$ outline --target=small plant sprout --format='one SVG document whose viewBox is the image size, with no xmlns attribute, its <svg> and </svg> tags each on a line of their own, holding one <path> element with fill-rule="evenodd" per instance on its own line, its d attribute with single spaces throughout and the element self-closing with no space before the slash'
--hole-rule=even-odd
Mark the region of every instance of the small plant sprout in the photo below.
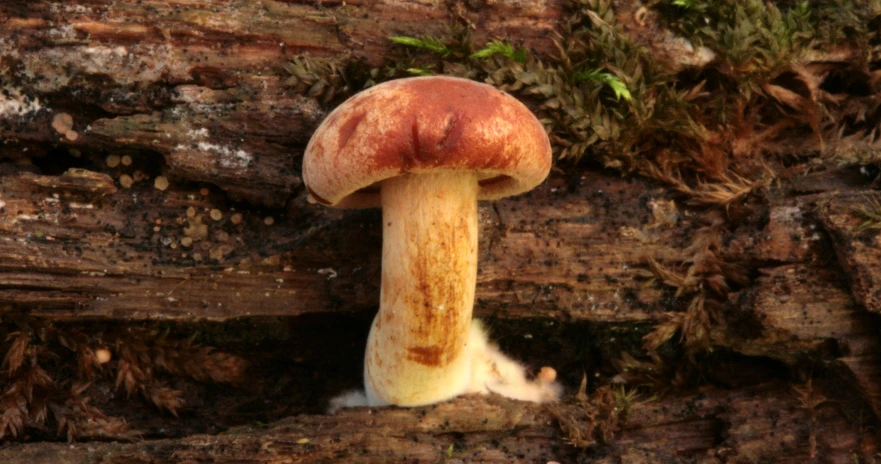
<svg viewBox="0 0 881 464">
<path fill-rule="evenodd" d="M 528 191 L 546 179 L 551 163 L 551 147 L 542 125 L 522 103 L 496 88 L 464 79 L 438 76 L 409 78 L 386 82 L 354 96 L 333 111 L 315 132 L 304 154 L 303 176 L 311 201 L 338 208 L 383 207 L 383 240 L 380 309 L 372 325 L 366 350 L 364 376 L 366 395 L 345 395 L 339 404 L 419 406 L 443 401 L 471 391 L 494 392 L 530 401 L 555 400 L 560 392 L 549 372 L 535 382 L 527 381 L 522 367 L 504 356 L 487 342 L 484 329 L 471 322 L 477 271 L 477 201 L 496 199 Z M 531 385 L 523 390 L 515 385 Z"/>
<path fill-rule="evenodd" d="M 598 68 L 576 72 L 573 77 L 576 82 L 581 81 L 592 81 L 608 85 L 610 89 L 614 92 L 617 101 L 623 98 L 628 101 L 632 100 L 632 96 L 625 82 L 615 75 Z"/>
<path fill-rule="evenodd" d="M 427 50 L 438 54 L 442 56 L 446 56 L 451 54 L 453 50 L 439 38 L 428 36 L 419 37 L 419 38 L 404 36 L 393 36 L 388 39 L 395 43 L 415 48 Z"/>
<path fill-rule="evenodd" d="M 410 67 L 412 68 L 407 68 L 407 72 L 415 76 L 432 76 L 433 72 L 427 67 Z"/>
<path fill-rule="evenodd" d="M 501 55 L 519 63 L 525 63 L 527 58 L 527 50 L 520 48 L 516 48 L 508 42 L 494 40 L 486 44 L 484 48 L 472 54 L 470 58 L 481 59 L 488 58 L 494 55 Z"/>
</svg>

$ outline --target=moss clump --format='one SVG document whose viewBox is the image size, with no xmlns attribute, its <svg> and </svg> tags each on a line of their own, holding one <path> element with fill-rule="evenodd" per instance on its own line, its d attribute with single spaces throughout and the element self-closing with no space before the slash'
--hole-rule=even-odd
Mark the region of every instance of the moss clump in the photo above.
<svg viewBox="0 0 881 464">
<path fill-rule="evenodd" d="M 564 440 L 573 446 L 581 448 L 585 448 L 600 444 L 612 444 L 626 413 L 618 407 L 621 397 L 609 386 L 598 387 L 592 394 L 587 394 L 587 380 L 586 375 L 582 380 L 579 390 L 572 399 L 571 404 L 562 405 L 551 409 L 565 438 Z M 625 407 L 629 411 L 630 403 Z"/>
<path fill-rule="evenodd" d="M 391 37 L 402 46 L 400 55 L 389 57 L 385 65 L 370 69 L 352 60 L 343 65 L 300 57 L 288 65 L 292 85 L 309 95 L 330 102 L 381 81 L 414 75 L 446 74 L 489 83 L 529 101 L 547 128 L 558 160 L 575 161 L 587 157 L 615 169 L 659 180 L 703 205 L 728 206 L 770 183 L 793 158 L 810 161 L 811 165 L 876 162 L 881 114 L 877 77 L 870 71 L 881 55 L 881 39 L 874 25 L 881 23 L 881 0 L 798 2 L 663 0 L 650 2 L 639 17 L 663 24 L 667 30 L 688 40 L 687 47 L 710 47 L 714 60 L 684 69 L 655 59 L 658 44 L 634 40 L 635 20 L 620 22 L 611 0 L 574 0 L 561 24 L 556 42 L 558 55 L 538 57 L 507 41 L 493 40 L 481 46 L 474 45 L 467 27 L 453 26 L 445 37 Z"/>
<path fill-rule="evenodd" d="M 749 85 L 745 90 L 762 91 L 757 74 L 769 75 L 782 71 L 791 63 L 800 59 L 812 50 L 816 33 L 812 20 L 813 11 L 807 2 L 800 2 L 782 10 L 776 4 L 758 0 L 711 2 L 699 1 L 679 2 L 657 1 L 652 4 L 661 15 L 669 29 L 687 38 L 697 45 L 707 45 L 717 52 L 719 59 L 717 65 L 734 77 L 746 78 Z"/>
<path fill-rule="evenodd" d="M 650 7 L 659 13 L 666 27 L 698 44 L 710 46 L 720 54 L 719 64 L 727 68 L 729 72 L 750 78 L 756 73 L 772 74 L 785 70 L 793 63 L 812 58 L 814 53 L 823 53 L 834 47 L 848 44 L 860 49 L 864 59 L 877 59 L 878 31 L 872 24 L 881 12 L 881 2 L 873 0 L 771 2 L 763 0 L 730 1 L 682 0 L 655 0 L 649 3 Z"/>
<path fill-rule="evenodd" d="M 28 435 L 50 432 L 47 426 L 54 425 L 57 435 L 64 436 L 70 441 L 83 438 L 134 439 L 140 433 L 131 429 L 124 419 L 107 415 L 92 403 L 91 395 L 102 394 L 100 389 L 92 388 L 95 383 L 114 381 L 117 389 L 122 390 L 130 397 L 136 395 L 159 408 L 174 415 L 184 406 L 183 393 L 169 386 L 168 381 L 177 378 L 190 378 L 199 382 L 236 384 L 244 380 L 246 361 L 238 357 L 194 344 L 192 338 L 173 338 L 157 330 L 133 326 L 94 325 L 83 327 L 56 324 L 30 317 L 9 317 L 0 330 L 5 336 L 5 352 L 0 373 L 0 439 L 23 439 Z"/>
<path fill-rule="evenodd" d="M 688 78 L 704 82 L 713 95 L 702 102 L 703 113 L 694 117 L 717 138 L 729 138 L 728 152 L 738 158 L 758 158 L 772 154 L 771 163 L 791 164 L 791 160 L 806 161 L 810 167 L 859 163 L 864 164 L 877 162 L 878 128 L 881 118 L 878 100 L 881 84 L 872 71 L 881 59 L 881 5 L 878 0 L 771 2 L 761 0 L 731 1 L 679 1 L 657 0 L 650 4 L 666 28 L 716 52 L 717 59 L 692 72 Z M 735 166 L 734 171 L 750 177 L 742 166 Z M 684 82 L 681 74 L 676 84 Z"/>
</svg>

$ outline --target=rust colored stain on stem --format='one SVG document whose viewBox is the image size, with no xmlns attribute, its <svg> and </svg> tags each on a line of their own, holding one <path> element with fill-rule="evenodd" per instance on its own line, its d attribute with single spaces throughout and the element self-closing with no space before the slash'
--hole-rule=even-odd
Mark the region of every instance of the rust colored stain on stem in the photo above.
<svg viewBox="0 0 881 464">
<path fill-rule="evenodd" d="M 473 306 L 477 264 L 477 174 L 468 172 L 441 171 L 433 174 L 411 174 L 383 181 L 382 189 L 384 237 L 380 311 L 374 322 L 367 347 L 365 378 L 368 388 L 385 401 L 400 405 L 428 404 L 450 398 L 459 392 L 463 383 L 467 381 L 470 363 L 465 354 Z"/>
<path fill-rule="evenodd" d="M 443 363 L 441 361 L 444 354 L 444 348 L 437 346 L 424 346 L 420 347 L 411 347 L 407 348 L 408 355 L 407 359 L 425 366 L 439 366 Z"/>
</svg>

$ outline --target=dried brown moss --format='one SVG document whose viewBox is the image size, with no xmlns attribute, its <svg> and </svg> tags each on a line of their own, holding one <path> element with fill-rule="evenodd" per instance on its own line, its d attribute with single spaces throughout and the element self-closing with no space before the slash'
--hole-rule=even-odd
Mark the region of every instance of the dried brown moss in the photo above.
<svg viewBox="0 0 881 464">
<path fill-rule="evenodd" d="M 115 379 L 116 388 L 125 392 L 129 398 L 135 395 L 174 415 L 185 406 L 181 392 L 169 386 L 168 381 L 178 377 L 186 377 L 201 382 L 236 384 L 243 382 L 247 363 L 241 358 L 195 344 L 192 339 L 173 338 L 156 330 L 138 327 L 116 327 L 106 330 L 94 325 L 86 329 L 66 325 L 60 326 L 38 319 L 23 317 L 0 327 L 6 334 L 6 347 L 0 378 L 0 439 L 25 439 L 32 433 L 51 436 L 53 425 L 55 435 L 70 441 L 85 438 L 134 439 L 139 433 L 130 429 L 123 418 L 109 416 L 91 404 L 90 389 L 93 383 Z"/>
</svg>

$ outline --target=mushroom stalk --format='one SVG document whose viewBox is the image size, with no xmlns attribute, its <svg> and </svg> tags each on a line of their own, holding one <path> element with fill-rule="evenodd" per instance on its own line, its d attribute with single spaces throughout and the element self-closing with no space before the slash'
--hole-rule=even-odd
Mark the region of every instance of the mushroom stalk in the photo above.
<svg viewBox="0 0 881 464">
<path fill-rule="evenodd" d="M 365 356 L 365 390 L 371 405 L 389 403 L 402 406 L 418 406 L 446 400 L 467 390 L 471 372 L 471 361 L 467 349 L 477 276 L 477 204 L 478 186 L 477 173 L 469 171 L 442 171 L 437 173 L 409 174 L 385 180 L 381 185 L 381 199 L 383 211 L 383 245 L 380 308 L 371 328 Z"/>
</svg>

